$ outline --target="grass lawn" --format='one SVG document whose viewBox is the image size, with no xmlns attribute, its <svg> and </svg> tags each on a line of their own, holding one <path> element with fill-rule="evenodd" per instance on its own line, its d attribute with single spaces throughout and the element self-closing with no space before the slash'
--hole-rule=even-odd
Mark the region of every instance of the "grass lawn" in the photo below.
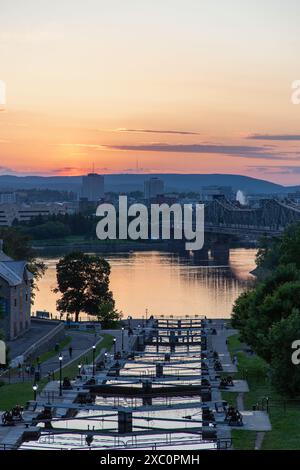
<svg viewBox="0 0 300 470">
<path fill-rule="evenodd" d="M 0 387 L 0 410 L 3 411 L 10 409 L 17 404 L 24 406 L 28 400 L 33 399 L 33 389 L 32 391 L 33 382 L 29 381 L 13 384 L 7 384 Z M 43 388 L 47 382 L 44 378 L 43 380 L 39 382 L 39 389 Z"/>
<path fill-rule="evenodd" d="M 245 373 L 250 392 L 244 394 L 245 409 L 251 410 L 253 405 L 257 403 L 261 403 L 262 397 L 269 397 L 270 401 L 269 414 L 272 426 L 272 431 L 266 432 L 262 446 L 262 450 L 298 450 L 300 438 L 300 405 L 295 403 L 289 402 L 286 411 L 282 404 L 276 405 L 275 401 L 282 401 L 286 398 L 277 393 L 270 383 L 268 376 L 268 366 L 264 360 L 256 356 L 251 356 L 247 355 L 243 352 L 233 352 L 241 346 L 237 335 L 228 338 L 228 343 L 229 351 L 237 355 L 239 372 L 236 377 L 241 379 Z M 232 433 L 234 449 L 245 449 L 254 448 L 255 432 L 251 432 L 235 430 Z"/>
<path fill-rule="evenodd" d="M 91 364 L 92 362 L 93 355 L 92 351 L 88 351 L 90 352 L 84 354 L 78 358 L 74 359 L 74 361 L 69 365 L 63 368 L 63 376 L 72 379 L 76 377 L 78 373 L 78 363 L 85 364 Z M 95 358 L 103 348 L 110 350 L 113 344 L 113 336 L 108 334 L 104 334 L 101 342 L 97 345 L 95 353 Z M 54 375 L 57 380 L 59 377 L 59 371 Z"/>
<path fill-rule="evenodd" d="M 39 358 L 40 363 L 42 363 L 55 356 L 58 354 L 57 351 L 56 352 L 54 348 L 53 349 L 40 355 Z M 72 339 L 72 337 L 70 336 L 66 336 L 59 344 L 59 348 L 60 352 L 62 350 L 71 343 Z"/>
<path fill-rule="evenodd" d="M 29 381 L 25 381 L 25 382 L 13 384 L 7 384 L 0 386 L 0 411 L 5 411 L 6 409 L 10 409 L 17 404 L 24 406 L 28 400 L 33 399 L 33 389 L 32 391 L 33 382 Z M 73 361 L 73 363 L 63 369 L 63 376 L 66 376 L 73 379 L 78 373 L 78 363 L 80 362 L 84 364 L 92 362 L 92 350 L 89 353 L 85 354 Z M 102 348 L 110 350 L 113 344 L 113 336 L 106 334 L 103 335 L 103 339 L 96 349 L 96 356 L 99 354 Z M 47 383 L 47 379 L 42 379 L 38 384 L 40 392 Z M 51 351 L 40 357 L 42 360 L 42 356 L 47 359 L 53 356 Z M 57 373 L 55 378 L 58 379 L 60 373 Z M 51 354 L 50 356 L 46 354 Z"/>
</svg>

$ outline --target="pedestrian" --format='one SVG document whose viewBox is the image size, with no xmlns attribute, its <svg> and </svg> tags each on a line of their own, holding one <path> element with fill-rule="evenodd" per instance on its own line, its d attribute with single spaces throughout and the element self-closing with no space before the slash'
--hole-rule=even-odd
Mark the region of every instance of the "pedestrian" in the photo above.
<svg viewBox="0 0 300 470">
<path fill-rule="evenodd" d="M 71 345 L 69 348 L 69 355 L 71 359 L 72 357 L 73 349 Z"/>
</svg>

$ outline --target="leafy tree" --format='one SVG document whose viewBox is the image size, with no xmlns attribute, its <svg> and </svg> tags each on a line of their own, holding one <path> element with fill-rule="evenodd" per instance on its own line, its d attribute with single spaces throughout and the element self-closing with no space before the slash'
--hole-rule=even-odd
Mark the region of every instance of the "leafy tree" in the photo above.
<svg viewBox="0 0 300 470">
<path fill-rule="evenodd" d="M 264 240 L 258 253 L 257 264 L 265 270 L 265 276 L 259 280 L 254 288 L 243 294 L 237 299 L 233 308 L 232 323 L 240 332 L 242 340 L 249 344 L 257 354 L 261 356 L 270 364 L 273 382 L 279 391 L 287 393 L 294 396 L 300 393 L 300 368 L 295 367 L 291 361 L 291 345 L 294 340 L 300 339 L 300 223 L 288 227 L 281 238 L 270 240 L 269 244 Z"/>
<path fill-rule="evenodd" d="M 57 272 L 57 281 L 58 287 L 53 291 L 62 294 L 61 298 L 57 301 L 57 307 L 60 312 L 75 315 L 75 321 L 78 321 L 80 312 L 83 312 L 89 315 L 99 316 L 101 304 L 111 303 L 112 309 L 110 313 L 113 320 L 114 316 L 114 302 L 112 294 L 109 288 L 110 264 L 104 259 L 97 256 L 85 254 L 81 252 L 73 252 L 60 259 L 56 266 Z"/>
<path fill-rule="evenodd" d="M 99 307 L 97 316 L 103 327 L 106 328 L 112 327 L 115 323 L 121 319 L 122 315 L 122 313 L 115 309 L 115 305 L 113 301 L 107 301 L 109 302 L 102 303 Z"/>
<path fill-rule="evenodd" d="M 300 311 L 295 309 L 293 313 L 288 317 L 283 319 L 273 325 L 269 333 L 269 342 L 272 360 L 271 359 L 272 369 L 272 381 L 274 385 L 279 391 L 292 397 L 299 395 L 300 387 L 300 366 L 293 364 L 291 358 L 293 350 L 290 348 L 295 339 L 300 339 Z"/>
<path fill-rule="evenodd" d="M 31 228 L 29 232 L 34 239 L 38 239 L 43 240 L 43 239 L 62 238 L 67 236 L 71 234 L 71 231 L 69 227 L 63 223 L 58 221 L 49 221 L 39 225 L 37 225 Z"/>
<path fill-rule="evenodd" d="M 267 239 L 265 238 L 260 241 L 260 246 L 258 251 L 256 260 L 257 266 L 266 270 L 271 270 L 283 264 L 295 264 L 298 269 L 300 269 L 300 223 L 288 226 L 280 238 Z"/>
</svg>

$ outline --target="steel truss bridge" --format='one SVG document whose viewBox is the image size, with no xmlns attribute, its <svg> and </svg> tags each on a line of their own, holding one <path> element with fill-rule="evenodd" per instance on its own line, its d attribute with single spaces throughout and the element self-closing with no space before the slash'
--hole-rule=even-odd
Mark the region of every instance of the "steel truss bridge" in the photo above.
<svg viewBox="0 0 300 470">
<path fill-rule="evenodd" d="M 274 236 L 280 235 L 288 225 L 300 222 L 300 205 L 294 203 L 288 200 L 281 201 L 276 199 L 264 200 L 259 208 L 242 207 L 223 198 L 217 198 L 212 201 L 205 204 L 205 232 L 229 235 L 235 235 Z"/>
</svg>

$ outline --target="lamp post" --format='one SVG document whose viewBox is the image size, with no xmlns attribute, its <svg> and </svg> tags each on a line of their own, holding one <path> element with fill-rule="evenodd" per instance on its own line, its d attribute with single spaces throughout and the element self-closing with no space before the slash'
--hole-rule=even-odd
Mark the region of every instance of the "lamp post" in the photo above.
<svg viewBox="0 0 300 470">
<path fill-rule="evenodd" d="M 113 339 L 114 349 L 114 354 L 116 354 L 116 338 Z"/>
<path fill-rule="evenodd" d="M 32 388 L 33 390 L 34 396 L 34 400 L 35 402 L 37 397 L 37 393 L 38 385 L 36 384 L 34 384 Z"/>
<path fill-rule="evenodd" d="M 93 345 L 92 349 L 93 357 L 93 377 L 95 374 L 95 359 L 96 345 Z"/>
<path fill-rule="evenodd" d="M 59 395 L 61 398 L 62 394 L 62 365 L 63 357 L 61 353 L 59 356 Z"/>
<path fill-rule="evenodd" d="M 80 376 L 81 375 L 81 371 L 82 365 L 80 364 L 78 364 L 77 368 L 78 366 L 78 375 Z"/>
<path fill-rule="evenodd" d="M 122 353 L 123 355 L 124 345 L 124 327 L 122 327 L 122 348 L 121 346 Z"/>
<path fill-rule="evenodd" d="M 106 351 L 104 354 L 104 361 L 106 365 L 108 353 Z"/>
</svg>

